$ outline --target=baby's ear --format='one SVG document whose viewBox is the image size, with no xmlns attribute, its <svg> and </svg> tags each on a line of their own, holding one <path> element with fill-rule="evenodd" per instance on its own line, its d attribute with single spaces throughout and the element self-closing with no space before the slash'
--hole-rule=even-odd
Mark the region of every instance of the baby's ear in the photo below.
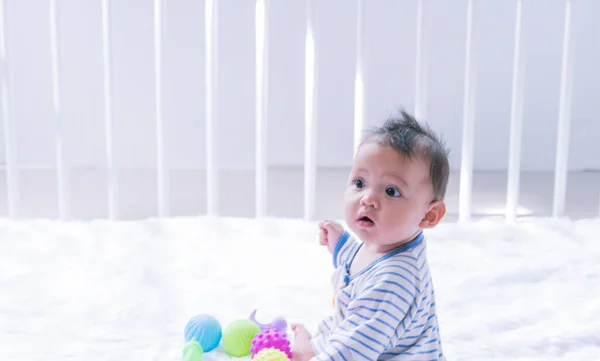
<svg viewBox="0 0 600 361">
<path fill-rule="evenodd" d="M 428 207 L 428 211 L 425 216 L 422 220 L 419 225 L 421 229 L 431 228 L 435 227 L 441 220 L 444 216 L 446 212 L 446 207 L 444 201 L 436 201 L 431 203 Z"/>
</svg>

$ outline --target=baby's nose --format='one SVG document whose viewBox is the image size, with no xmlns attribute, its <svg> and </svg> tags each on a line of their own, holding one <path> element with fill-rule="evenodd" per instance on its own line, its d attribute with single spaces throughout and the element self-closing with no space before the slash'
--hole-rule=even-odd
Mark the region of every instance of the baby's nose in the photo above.
<svg viewBox="0 0 600 361">
<path fill-rule="evenodd" d="M 366 191 L 361 199 L 361 205 L 365 206 L 369 206 L 377 208 L 379 203 L 377 195 L 372 191 Z"/>
</svg>

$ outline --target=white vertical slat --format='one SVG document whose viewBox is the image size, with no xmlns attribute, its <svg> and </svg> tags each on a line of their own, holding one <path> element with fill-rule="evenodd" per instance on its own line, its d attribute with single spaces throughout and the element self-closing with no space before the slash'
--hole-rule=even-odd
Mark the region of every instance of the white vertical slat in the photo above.
<svg viewBox="0 0 600 361">
<path fill-rule="evenodd" d="M 476 83 L 475 78 L 475 57 L 476 51 L 473 50 L 473 34 L 474 0 L 468 0 L 467 15 L 465 61 L 465 83 L 463 105 L 463 118 L 461 163 L 460 176 L 459 203 L 459 221 L 464 222 L 470 220 L 471 216 L 472 188 L 473 168 L 474 131 L 475 125 L 475 87 Z"/>
<path fill-rule="evenodd" d="M 218 65 L 217 57 L 218 13 L 217 0 L 205 0 L 205 98 L 206 102 L 205 109 L 206 128 L 207 186 L 207 214 L 210 216 L 218 216 L 218 194 L 219 190 L 218 183 L 218 116 L 217 112 L 218 104 L 217 99 L 218 83 L 217 79 Z"/>
<path fill-rule="evenodd" d="M 508 170 L 506 216 L 507 222 L 512 223 L 516 221 L 519 194 L 520 176 L 521 145 L 523 116 L 524 80 L 524 60 L 521 47 L 522 41 L 522 0 L 517 0 L 516 5 L 515 39 L 514 46 L 512 87 L 510 141 Z"/>
<path fill-rule="evenodd" d="M 416 46 L 415 91 L 415 118 L 421 120 L 426 120 L 427 86 L 427 68 L 428 62 L 427 58 L 426 35 L 426 28 L 424 20 L 424 14 L 425 0 L 417 0 Z"/>
<path fill-rule="evenodd" d="M 572 0 L 566 0 L 565 9 L 564 29 L 562 55 L 561 77 L 559 107 L 558 128 L 558 133 L 556 155 L 554 188 L 553 207 L 553 216 L 558 217 L 562 216 L 565 209 L 565 205 L 567 178 L 568 156 L 570 131 L 572 90 L 572 59 L 573 55 L 572 42 Z"/>
<path fill-rule="evenodd" d="M 315 218 L 316 184 L 316 157 L 317 135 L 316 103 L 317 99 L 316 89 L 317 63 L 317 56 L 315 44 L 314 24 L 315 20 L 315 0 L 307 0 L 307 10 L 306 14 L 307 18 L 307 24 L 305 42 L 305 149 L 304 172 L 304 220 L 311 220 Z"/>
<path fill-rule="evenodd" d="M 255 109 L 256 113 L 255 156 L 255 211 L 256 217 L 265 217 L 267 209 L 267 184 L 268 180 L 267 151 L 267 128 L 268 80 L 267 76 L 268 66 L 268 22 L 266 0 L 257 0 L 255 10 L 255 51 L 256 61 L 255 65 L 256 83 L 256 100 Z"/>
<path fill-rule="evenodd" d="M 102 0 L 102 26 L 103 60 L 104 100 L 105 126 L 105 143 L 108 178 L 108 209 L 109 219 L 114 220 L 118 219 L 119 215 L 119 188 L 117 159 L 115 156 L 114 141 L 115 137 L 113 116 L 112 95 L 112 64 L 111 41 L 111 18 L 110 13 L 111 9 L 110 4 L 111 0 Z"/>
<path fill-rule="evenodd" d="M 61 66 L 60 62 L 59 29 L 59 24 L 60 0 L 50 0 L 50 35 L 52 67 L 52 86 L 56 145 L 56 164 L 57 170 L 58 202 L 59 218 L 66 221 L 70 216 L 69 171 L 67 161 L 67 152 L 65 148 L 65 136 L 63 119 L 61 105 Z"/>
<path fill-rule="evenodd" d="M 4 134 L 5 151 L 7 186 L 7 196 L 9 217 L 14 218 L 18 218 L 20 214 L 19 199 L 20 194 L 19 185 L 19 174 L 18 161 L 16 151 L 16 138 L 14 124 L 12 117 L 10 86 L 10 76 L 8 66 L 8 57 L 6 41 L 7 37 L 6 13 L 5 0 L 0 0 L 0 92 L 0 96 Z"/>
<path fill-rule="evenodd" d="M 163 0 L 154 0 L 154 51 L 155 67 L 154 71 L 155 79 L 155 101 L 156 123 L 157 151 L 157 187 L 158 213 L 159 217 L 168 217 L 170 205 L 169 196 L 169 168 L 167 163 L 165 142 L 166 138 L 165 131 L 165 125 L 163 117 L 163 96 L 162 92 L 163 88 L 162 62 L 163 24 Z"/>
<path fill-rule="evenodd" d="M 365 101 L 364 96 L 364 82 L 363 59 L 363 25 L 364 20 L 363 17 L 363 0 L 357 0 L 357 12 L 356 16 L 357 20 L 356 35 L 356 65 L 355 78 L 354 101 L 354 154 L 357 151 L 363 134 L 365 113 L 364 105 Z"/>
</svg>

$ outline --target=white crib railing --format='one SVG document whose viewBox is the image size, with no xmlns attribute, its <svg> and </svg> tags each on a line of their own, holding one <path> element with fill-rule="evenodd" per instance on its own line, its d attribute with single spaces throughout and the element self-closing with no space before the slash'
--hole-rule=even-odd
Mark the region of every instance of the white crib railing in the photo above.
<svg viewBox="0 0 600 361">
<path fill-rule="evenodd" d="M 218 0 L 206 0 L 205 5 L 205 43 L 206 65 L 205 71 L 206 81 L 206 133 L 207 199 L 207 214 L 213 216 L 218 215 L 218 190 L 219 192 L 218 169 L 218 116 L 217 112 L 218 80 L 215 75 L 217 71 L 218 32 L 217 11 Z"/>
<path fill-rule="evenodd" d="M 509 222 L 515 222 L 518 204 L 520 176 L 520 164 L 521 144 L 523 121 L 523 95 L 524 73 L 524 66 L 522 46 L 522 1 L 517 1 L 514 49 L 513 70 L 511 98 L 511 113 L 509 159 L 507 187 L 506 216 Z"/>
<path fill-rule="evenodd" d="M 111 34 L 110 27 L 110 0 L 102 0 L 102 42 L 103 64 L 104 94 L 105 134 L 106 142 L 105 146 L 106 152 L 106 165 L 108 172 L 108 215 L 109 219 L 114 220 L 119 218 L 119 193 L 118 178 L 119 180 L 118 166 L 113 144 L 115 138 L 115 134 L 113 121 L 112 90 L 113 83 L 112 78 Z"/>
<path fill-rule="evenodd" d="M 219 169 L 218 152 L 218 123 L 217 102 L 219 95 L 219 80 L 217 76 L 218 35 L 217 0 L 205 0 L 205 92 L 207 192 L 207 214 L 219 215 L 218 203 L 219 185 L 217 174 Z M 266 0 L 257 0 L 255 12 L 256 70 L 255 157 L 255 213 L 257 217 L 265 216 L 267 206 L 267 115 L 269 66 L 267 61 L 269 49 L 268 15 Z M 307 0 L 305 48 L 305 92 L 304 219 L 315 218 L 316 144 L 318 123 L 316 108 L 319 97 L 316 90 L 316 77 L 319 60 L 315 45 L 314 21 L 315 17 L 314 0 Z M 474 31 L 473 23 L 475 0 L 468 0 L 462 124 L 462 160 L 460 171 L 459 221 L 468 221 L 471 217 L 475 115 L 476 76 L 474 61 L 477 50 L 473 41 Z M 520 177 L 521 144 L 523 121 L 524 65 L 522 43 L 522 0 L 516 0 L 516 14 L 511 105 L 510 142 L 505 216 L 507 221 L 514 222 L 517 217 Z M 572 28 L 571 14 L 572 0 L 565 0 L 564 36 L 563 40 L 557 149 L 556 154 L 553 203 L 553 216 L 559 217 L 564 214 L 565 206 L 572 90 Z M 112 55 L 111 0 L 102 0 L 102 36 L 106 154 L 108 174 L 108 215 L 110 219 L 119 219 L 118 157 L 114 149 Z M 5 142 L 8 207 L 10 217 L 19 218 L 19 166 L 16 154 L 15 124 L 11 113 L 10 72 L 6 43 L 6 21 L 5 0 L 0 0 L 0 58 L 1 103 Z M 49 40 L 52 52 L 52 88 L 54 110 L 59 219 L 70 218 L 68 165 L 65 160 L 65 148 L 61 106 L 60 36 L 58 30 L 60 0 L 50 0 L 50 19 Z M 169 160 L 166 155 L 165 129 L 167 125 L 163 119 L 163 0 L 154 0 L 154 22 L 155 102 L 157 146 L 157 192 L 159 217 L 169 217 Z M 423 12 L 424 0 L 417 0 L 417 5 L 415 110 L 417 118 L 425 118 L 427 105 L 427 71 L 428 55 Z M 364 103 L 365 103 L 363 61 L 363 1 L 358 1 L 356 42 L 357 46 L 354 100 L 354 139 L 355 149 L 365 124 Z"/>
<path fill-rule="evenodd" d="M 7 57 L 6 32 L 6 21 L 5 0 L 0 0 L 0 81 L 1 85 L 0 97 L 4 132 L 5 136 L 5 154 L 6 162 L 7 188 L 7 200 L 10 217 L 17 217 L 19 214 L 19 185 L 18 169 L 16 151 L 16 139 L 13 120 L 11 113 L 11 103 L 9 99 L 9 73 Z"/>
</svg>

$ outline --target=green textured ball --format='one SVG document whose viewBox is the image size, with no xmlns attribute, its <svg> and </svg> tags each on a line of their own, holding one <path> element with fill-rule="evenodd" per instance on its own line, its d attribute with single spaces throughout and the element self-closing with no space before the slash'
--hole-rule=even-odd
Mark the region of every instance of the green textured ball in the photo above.
<svg viewBox="0 0 600 361">
<path fill-rule="evenodd" d="M 223 332 L 222 337 L 222 345 L 224 350 L 228 355 L 236 357 L 243 357 L 251 354 L 251 344 L 254 337 L 261 331 L 259 326 L 253 322 L 247 319 L 241 319 L 235 321 L 228 325 Z"/>
<path fill-rule="evenodd" d="M 203 355 L 204 351 L 199 343 L 194 339 L 187 342 L 183 350 L 183 361 L 204 361 Z"/>
</svg>

